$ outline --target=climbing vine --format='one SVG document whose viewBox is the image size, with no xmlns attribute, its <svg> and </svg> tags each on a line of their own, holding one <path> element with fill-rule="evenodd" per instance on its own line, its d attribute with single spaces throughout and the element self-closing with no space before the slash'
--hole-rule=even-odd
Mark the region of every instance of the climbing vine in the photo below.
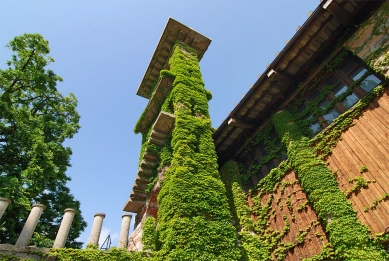
<svg viewBox="0 0 389 261">
<path fill-rule="evenodd" d="M 150 216 L 145 219 L 143 226 L 143 234 L 142 238 L 143 248 L 144 251 L 152 251 L 156 250 L 157 246 L 158 235 L 157 232 L 157 223 L 155 218 L 151 216 Z"/>
<path fill-rule="evenodd" d="M 290 181 L 282 181 L 288 170 L 293 169 L 298 175 L 298 179 L 308 196 L 308 200 L 303 198 L 297 207 L 297 211 L 305 211 L 309 205 L 314 208 L 326 230 L 326 234 L 317 233 L 321 240 L 328 238 L 330 242 L 324 244 L 321 252 L 306 261 L 348 259 L 359 260 L 386 260 L 388 256 L 381 246 L 377 244 L 378 240 L 373 240 L 367 228 L 360 224 L 351 205 L 346 199 L 376 181 L 367 180 L 359 176 L 348 181 L 354 185 L 345 192 L 340 191 L 336 179 L 337 172 L 330 172 L 322 160 L 331 154 L 332 149 L 341 138 L 341 134 L 353 125 L 353 119 L 357 118 L 372 100 L 383 93 L 384 89 L 383 85 L 377 86 L 348 110 L 339 116 L 326 128 L 317 135 L 310 127 L 317 122 L 318 117 L 330 112 L 336 103 L 341 102 L 353 92 L 354 87 L 359 85 L 372 71 L 368 70 L 363 76 L 348 86 L 346 91 L 334 98 L 325 106 L 320 106 L 325 98 L 331 93 L 334 86 L 330 85 L 323 87 L 316 98 L 308 102 L 305 97 L 321 83 L 324 77 L 333 71 L 350 55 L 350 51 L 344 49 L 325 66 L 323 71 L 311 84 L 299 89 L 299 93 L 286 108 L 290 112 L 287 117 L 287 121 L 280 124 L 275 120 L 265 123 L 252 141 L 246 145 L 238 157 L 240 163 L 232 165 L 227 161 L 220 174 L 227 173 L 226 169 L 233 169 L 235 183 L 231 183 L 232 193 L 228 194 L 230 202 L 234 202 L 239 198 L 240 203 L 245 205 L 241 209 L 237 204 L 233 204 L 239 222 L 237 228 L 240 233 L 240 240 L 247 260 L 283 260 L 285 253 L 293 249 L 295 242 L 285 242 L 278 240 L 288 229 L 288 222 L 293 222 L 296 218 L 292 212 L 290 193 L 281 202 L 281 198 L 268 198 L 269 202 L 261 203 L 259 198 L 266 194 L 273 195 L 279 188 L 282 195 L 287 186 L 291 186 Z M 298 135 L 288 132 L 281 138 L 300 141 L 290 146 L 284 143 L 288 148 L 288 160 L 282 161 L 279 167 L 274 168 L 253 188 L 249 189 L 249 193 L 259 193 L 250 199 L 255 203 L 247 205 L 247 194 L 242 192 L 247 184 L 247 180 L 274 159 L 284 160 L 281 154 L 284 150 L 277 137 L 271 136 L 276 125 L 286 127 L 288 122 L 294 122 L 298 129 Z M 285 210 L 290 214 L 283 230 L 278 232 L 278 236 L 274 236 L 267 227 L 274 214 L 275 210 L 269 207 L 274 199 L 280 211 Z M 249 156 L 256 150 L 261 150 L 260 146 L 265 144 L 265 157 L 257 158 Z M 365 207 L 365 211 L 375 208 L 378 203 L 388 199 L 389 195 L 385 194 L 370 205 Z M 307 230 L 300 230 L 297 236 L 297 244 L 306 234 Z M 385 65 L 389 56 L 381 55 L 380 63 Z M 266 234 L 271 234 L 274 240 L 271 242 L 266 240 Z M 360 173 L 367 171 L 367 167 L 361 166 Z M 354 240 L 350 235 L 358 234 L 358 240 Z M 307 178 L 300 173 L 310 173 Z M 320 179 L 320 174 L 327 178 Z M 256 249 L 254 245 L 262 245 Z M 283 132 L 277 129 L 277 133 Z"/>
<path fill-rule="evenodd" d="M 120 261 L 143 261 L 150 260 L 143 252 L 127 251 L 124 249 L 119 249 L 115 247 L 110 248 L 108 251 L 100 250 L 95 246 L 91 247 L 87 247 L 85 250 L 79 249 L 66 248 L 38 249 L 30 249 L 25 252 L 30 258 L 25 255 L 19 257 L 14 254 L 10 255 L 2 253 L 0 253 L 0 261 L 27 261 L 42 260 L 73 261 L 113 261 L 111 260 Z"/>
<path fill-rule="evenodd" d="M 355 260 L 387 260 L 388 257 L 386 252 L 372 241 L 370 234 L 367 228 L 360 224 L 351 205 L 347 200 L 346 196 L 341 192 L 335 179 L 323 161 L 318 158 L 310 146 L 309 139 L 303 136 L 298 125 L 294 123 L 290 113 L 286 111 L 281 111 L 274 115 L 273 120 L 278 133 L 282 138 L 282 142 L 288 147 L 288 154 L 291 164 L 301 183 L 303 188 L 319 217 L 323 222 L 329 235 L 330 244 L 334 247 L 336 254 L 339 259 L 353 258 Z"/>
<path fill-rule="evenodd" d="M 208 111 L 208 101 L 211 97 L 210 93 L 205 90 L 201 75 L 197 56 L 194 50 L 178 41 L 173 49 L 169 62 L 171 72 L 175 77 L 171 91 L 168 95 L 162 108 L 168 109 L 176 115 L 175 127 L 172 133 L 170 146 L 167 154 L 171 153 L 172 157 L 164 162 L 169 162 L 170 166 L 165 173 L 158 199 L 159 206 L 157 231 L 159 244 L 153 253 L 155 260 L 239 260 L 239 250 L 236 246 L 236 237 L 235 230 L 231 222 L 231 216 L 229 211 L 225 188 L 218 175 L 216 154 L 212 138 L 212 129 Z"/>
<path fill-rule="evenodd" d="M 84 249 L 86 250 L 66 248 L 60 249 L 51 249 L 48 255 L 48 261 L 50 257 L 55 257 L 59 261 L 75 261 L 73 260 L 82 261 L 97 261 L 95 260 L 104 261 L 113 261 L 111 260 L 120 261 L 142 261 L 149 260 L 149 258 L 145 256 L 143 252 L 137 252 L 133 251 L 129 252 L 124 249 L 120 249 L 113 247 L 106 251 L 97 249 L 89 248 Z"/>
</svg>

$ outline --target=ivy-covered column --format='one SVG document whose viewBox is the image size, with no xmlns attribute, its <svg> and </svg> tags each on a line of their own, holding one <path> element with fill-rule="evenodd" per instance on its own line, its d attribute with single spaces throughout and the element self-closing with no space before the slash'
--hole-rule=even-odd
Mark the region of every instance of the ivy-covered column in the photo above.
<svg viewBox="0 0 389 261">
<path fill-rule="evenodd" d="M 172 90 L 166 102 L 173 104 L 176 120 L 171 142 L 172 150 L 171 167 L 166 171 L 158 199 L 159 207 L 157 228 L 159 245 L 155 253 L 157 260 L 239 260 L 239 252 L 236 246 L 236 231 L 232 224 L 226 196 L 225 188 L 218 174 L 217 158 L 212 137 L 212 128 L 208 110 L 208 100 L 210 93 L 205 90 L 197 58 L 196 52 L 178 41 L 172 51 L 171 57 L 169 61 L 171 73 L 175 75 Z"/>
<path fill-rule="evenodd" d="M 273 122 L 277 132 L 287 149 L 287 154 L 290 162 L 302 186 L 318 216 L 323 222 L 329 236 L 329 240 L 335 251 L 336 260 L 388 260 L 388 256 L 381 246 L 374 244 L 368 229 L 359 222 L 353 209 L 351 204 L 347 199 L 345 195 L 339 188 L 336 180 L 323 161 L 318 158 L 310 146 L 309 139 L 303 136 L 298 125 L 294 123 L 292 115 L 287 111 L 281 111 L 273 116 Z"/>
</svg>

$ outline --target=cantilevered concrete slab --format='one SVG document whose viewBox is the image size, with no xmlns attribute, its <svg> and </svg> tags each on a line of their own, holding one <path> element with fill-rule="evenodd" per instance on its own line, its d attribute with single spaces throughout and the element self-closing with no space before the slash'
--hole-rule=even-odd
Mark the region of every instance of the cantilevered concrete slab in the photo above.
<svg viewBox="0 0 389 261">
<path fill-rule="evenodd" d="M 165 66 L 168 60 L 169 55 L 172 48 L 176 40 L 179 40 L 183 42 L 196 50 L 199 60 L 200 60 L 211 42 L 212 40 L 202 35 L 191 28 L 186 26 L 170 17 L 163 32 L 159 42 L 152 57 L 148 67 L 137 91 L 137 95 L 144 97 L 149 99 L 151 94 L 150 92 L 153 85 L 159 75 L 159 73 Z"/>
<path fill-rule="evenodd" d="M 133 186 L 133 190 L 130 194 L 129 198 L 124 206 L 123 210 L 125 211 L 137 213 L 141 210 L 146 202 L 147 196 L 146 190 L 148 186 L 150 177 L 151 177 L 153 170 L 155 170 L 158 165 L 158 156 L 152 151 L 150 149 L 146 149 L 142 157 L 135 182 Z M 159 145 L 163 145 L 165 142 L 166 137 L 167 137 L 174 127 L 175 119 L 175 115 L 165 112 L 161 111 L 158 116 L 152 128 L 151 134 L 148 142 L 153 143 Z"/>
<path fill-rule="evenodd" d="M 165 143 L 165 140 L 167 136 L 172 130 L 174 126 L 175 120 L 175 115 L 162 111 L 161 111 L 153 126 L 148 142 L 161 146 Z"/>
<path fill-rule="evenodd" d="M 169 76 L 162 76 L 159 80 L 151 97 L 139 121 L 135 127 L 135 131 L 143 133 L 148 131 L 151 124 L 154 122 L 158 115 L 162 105 L 169 91 L 172 87 L 172 85 L 174 78 Z"/>
</svg>

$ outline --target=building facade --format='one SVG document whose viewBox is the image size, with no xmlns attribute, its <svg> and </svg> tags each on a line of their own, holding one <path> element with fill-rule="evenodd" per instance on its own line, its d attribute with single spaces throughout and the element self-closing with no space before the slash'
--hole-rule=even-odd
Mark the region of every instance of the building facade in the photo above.
<svg viewBox="0 0 389 261">
<path fill-rule="evenodd" d="M 136 229 L 130 237 L 129 250 L 142 249 L 143 245 L 164 257 L 171 257 L 177 253 L 177 248 L 193 256 L 190 249 L 213 246 L 200 254 L 210 260 L 306 260 L 387 260 L 386 244 L 389 240 L 389 104 L 389 92 L 387 79 L 389 75 L 389 1 L 329 0 L 322 1 L 226 119 L 213 134 L 211 139 L 207 101 L 210 95 L 203 87 L 197 64 L 210 43 L 209 39 L 171 19 L 166 27 L 137 93 L 150 101 L 135 129 L 144 136 L 137 180 L 124 210 L 137 213 Z M 161 232 L 155 245 L 141 239 L 144 229 Z M 155 219 L 154 226 L 144 226 L 149 215 Z M 220 236 L 204 242 L 203 234 Z M 189 229 L 186 233 L 179 223 Z M 220 176 L 214 173 L 219 168 Z"/>
</svg>

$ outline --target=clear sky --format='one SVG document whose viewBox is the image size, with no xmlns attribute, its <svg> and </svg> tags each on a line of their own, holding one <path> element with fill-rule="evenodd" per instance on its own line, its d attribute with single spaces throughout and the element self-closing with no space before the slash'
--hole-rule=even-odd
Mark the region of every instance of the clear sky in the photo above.
<svg viewBox="0 0 389 261">
<path fill-rule="evenodd" d="M 102 240 L 111 235 L 113 245 L 117 245 L 123 207 L 129 196 L 136 175 L 141 143 L 141 134 L 135 135 L 133 129 L 148 100 L 135 94 L 167 21 L 170 16 L 213 40 L 200 64 L 206 86 L 214 95 L 210 103 L 210 113 L 214 128 L 218 127 L 266 68 L 275 59 L 275 54 L 283 49 L 287 40 L 293 37 L 297 27 L 306 21 L 308 12 L 313 10 L 320 4 L 319 0 L 173 0 L 20 0 L 0 0 L 0 68 L 6 68 L 5 63 L 10 57 L 10 52 L 4 47 L 13 37 L 26 33 L 41 33 L 49 42 L 52 56 L 56 62 L 49 67 L 65 79 L 57 87 L 65 94 L 73 92 L 79 100 L 78 109 L 81 116 L 81 130 L 65 144 L 72 148 L 71 168 L 66 172 L 73 180 L 68 184 L 72 193 L 81 203 L 81 212 L 89 225 L 79 239 L 83 242 L 88 241 L 94 214 L 101 211 L 106 214 L 103 226 Z"/>
</svg>

